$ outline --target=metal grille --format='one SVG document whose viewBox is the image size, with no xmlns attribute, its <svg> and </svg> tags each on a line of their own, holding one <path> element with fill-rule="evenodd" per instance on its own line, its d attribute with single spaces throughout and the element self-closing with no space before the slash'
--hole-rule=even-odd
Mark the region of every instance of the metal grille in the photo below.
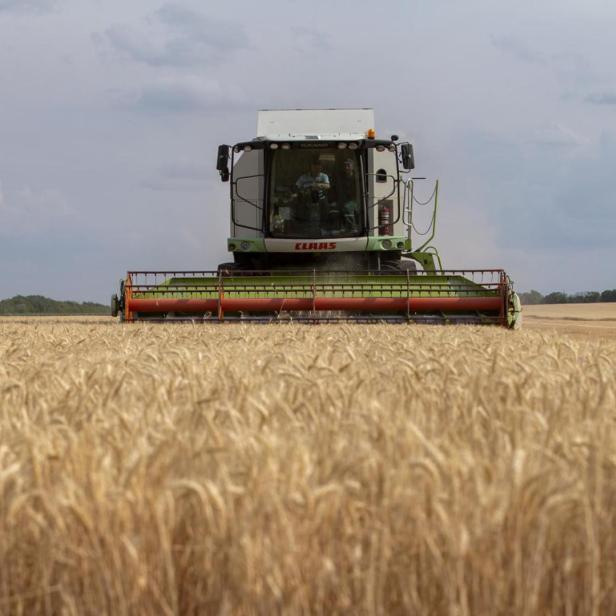
<svg viewBox="0 0 616 616">
<path fill-rule="evenodd" d="M 504 323 L 511 282 L 502 269 L 485 270 L 440 270 L 435 272 L 397 273 L 378 271 L 236 271 L 137 271 L 128 273 L 123 290 L 124 315 L 127 320 L 196 320 L 200 321 L 245 320 L 264 322 L 295 320 L 313 322 L 357 321 L 362 322 L 386 321 L 391 322 L 405 321 L 437 323 Z"/>
</svg>

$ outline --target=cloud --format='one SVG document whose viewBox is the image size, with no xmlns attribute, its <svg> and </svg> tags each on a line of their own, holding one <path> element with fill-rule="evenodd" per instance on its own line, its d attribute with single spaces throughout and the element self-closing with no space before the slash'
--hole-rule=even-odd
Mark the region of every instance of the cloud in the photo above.
<svg viewBox="0 0 616 616">
<path fill-rule="evenodd" d="M 539 51 L 516 36 L 491 36 L 491 44 L 502 53 L 524 64 L 543 68 L 552 72 L 563 86 L 570 90 L 579 91 L 580 87 L 594 82 L 598 77 L 597 69 L 591 61 L 581 53 L 572 50 L 567 47 L 560 51 L 551 51 L 547 52 Z"/>
<path fill-rule="evenodd" d="M 303 27 L 292 28 L 292 32 L 295 50 L 306 53 L 316 51 L 327 51 L 331 50 L 331 45 L 329 37 L 323 32 L 313 28 Z"/>
<path fill-rule="evenodd" d="M 184 160 L 168 163 L 159 167 L 151 178 L 142 182 L 142 186 L 154 191 L 169 191 L 173 192 L 178 191 L 203 191 L 212 175 L 211 170 L 206 168 L 205 163 L 196 163 Z"/>
<path fill-rule="evenodd" d="M 520 61 L 533 64 L 546 64 L 547 62 L 545 55 L 534 50 L 529 46 L 513 36 L 491 36 L 491 42 L 494 47 L 504 53 L 511 56 Z"/>
<path fill-rule="evenodd" d="M 159 66 L 169 63 L 169 53 L 167 49 L 168 42 L 162 41 L 157 37 L 147 34 L 129 26 L 121 25 L 114 25 L 105 32 L 105 37 L 107 41 L 119 54 L 136 62 L 140 62 L 153 66 Z"/>
<path fill-rule="evenodd" d="M 596 93 L 588 95 L 585 99 L 585 101 L 593 104 L 600 105 L 616 105 L 616 93 L 612 92 L 605 92 L 601 93 Z"/>
<path fill-rule="evenodd" d="M 524 148 L 522 143 L 482 142 L 475 172 L 482 175 L 483 185 L 487 192 L 483 202 L 492 204 L 486 214 L 499 230 L 497 237 L 498 245 L 508 250 L 527 251 L 529 260 L 534 255 L 538 260 L 545 252 L 563 255 L 577 250 L 582 263 L 585 253 L 613 248 L 616 231 L 616 202 L 613 191 L 613 170 L 616 165 L 616 135 L 604 134 L 598 143 L 576 135 L 565 127 L 555 124 L 549 127 L 538 129 L 533 141 L 553 148 L 548 152 L 543 148 Z M 573 149 L 561 146 L 561 139 L 568 147 L 570 142 L 585 146 Z"/>
<path fill-rule="evenodd" d="M 118 24 L 107 29 L 102 38 L 120 55 L 132 61 L 154 67 L 190 67 L 206 65 L 219 64 L 229 55 L 248 46 L 247 38 L 243 27 L 233 22 L 212 18 L 201 13 L 175 5 L 166 4 L 138 27 Z"/>
<path fill-rule="evenodd" d="M 3 191 L 0 185 L 0 230 L 11 235 L 30 235 L 51 229 L 61 229 L 65 227 L 67 221 L 73 214 L 64 195 L 55 189 L 34 189 L 28 186 L 12 191 Z"/>
<path fill-rule="evenodd" d="M 235 21 L 226 21 L 209 17 L 201 13 L 175 5 L 167 4 L 157 11 L 157 15 L 161 21 L 176 32 L 184 34 L 192 39 L 222 50 L 232 50 L 247 48 L 247 39 L 244 29 Z"/>
<path fill-rule="evenodd" d="M 254 103 L 250 102 L 242 90 L 237 86 L 222 83 L 214 79 L 206 79 L 193 76 L 166 78 L 143 86 L 137 94 L 131 106 L 140 110 L 161 113 L 187 113 L 207 110 L 237 108 L 245 106 L 253 107 Z"/>
<path fill-rule="evenodd" d="M 53 10 L 57 5 L 57 0 L 0 0 L 0 14 L 3 12 L 15 12 L 13 13 L 22 12 L 47 12 Z"/>
<path fill-rule="evenodd" d="M 571 87 L 576 90 L 585 85 L 595 82 L 600 78 L 600 74 L 595 64 L 582 54 L 574 51 L 568 50 L 551 55 L 549 60 L 551 65 L 557 76 Z"/>
<path fill-rule="evenodd" d="M 578 135 L 570 129 L 558 123 L 554 123 L 541 127 L 535 130 L 528 142 L 533 145 L 561 148 L 566 147 L 574 147 L 587 144 L 589 140 Z"/>
</svg>

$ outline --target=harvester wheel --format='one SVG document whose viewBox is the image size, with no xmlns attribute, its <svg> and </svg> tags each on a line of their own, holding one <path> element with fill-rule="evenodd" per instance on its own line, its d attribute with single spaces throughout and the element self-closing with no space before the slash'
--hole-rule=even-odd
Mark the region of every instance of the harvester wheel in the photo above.
<svg viewBox="0 0 616 616">
<path fill-rule="evenodd" d="M 408 259 L 401 259 L 399 260 L 388 260 L 382 261 L 381 266 L 381 270 L 385 272 L 402 272 L 411 274 L 415 274 L 417 271 L 417 265 L 415 261 Z"/>
<path fill-rule="evenodd" d="M 238 264 L 236 264 L 232 262 L 227 262 L 229 263 L 223 263 L 218 265 L 217 270 L 219 274 L 228 274 L 238 270 L 239 269 L 237 265 Z"/>
<path fill-rule="evenodd" d="M 120 309 L 120 303 L 117 294 L 113 294 L 111 298 L 111 316 L 113 317 L 117 317 Z"/>
<path fill-rule="evenodd" d="M 410 274 L 415 274 L 417 271 L 417 262 L 411 259 L 406 259 L 402 258 L 398 263 L 398 268 L 400 271 L 407 272 Z"/>
</svg>

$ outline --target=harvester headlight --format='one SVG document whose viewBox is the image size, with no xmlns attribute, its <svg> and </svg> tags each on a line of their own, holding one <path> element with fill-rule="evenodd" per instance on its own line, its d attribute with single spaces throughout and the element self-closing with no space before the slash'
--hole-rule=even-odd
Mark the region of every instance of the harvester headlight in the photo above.
<svg viewBox="0 0 616 616">
<path fill-rule="evenodd" d="M 396 148 L 394 144 L 390 144 L 387 149 L 391 152 L 395 152 L 396 150 Z"/>
<path fill-rule="evenodd" d="M 403 249 L 404 247 L 404 242 L 398 242 L 397 244 L 397 248 L 399 249 Z"/>
<path fill-rule="evenodd" d="M 377 145 L 376 148 L 377 151 L 380 152 L 384 152 L 385 150 L 385 146 L 383 145 Z"/>
<path fill-rule="evenodd" d="M 232 243 L 230 243 L 228 247 L 229 251 L 235 251 L 236 249 L 236 245 Z"/>
<path fill-rule="evenodd" d="M 339 143 L 338 143 L 337 147 L 342 150 L 347 148 L 347 143 L 341 142 Z"/>
<path fill-rule="evenodd" d="M 384 239 L 386 240 L 382 240 L 381 244 L 383 248 L 388 250 L 392 248 L 392 241 L 388 239 Z"/>
<path fill-rule="evenodd" d="M 270 148 L 273 150 L 275 150 L 279 148 L 279 145 L 276 143 L 272 143 L 271 145 L 270 143 Z"/>
<path fill-rule="evenodd" d="M 286 143 L 285 143 L 281 145 L 281 148 L 285 150 L 289 150 L 290 148 L 290 144 Z"/>
<path fill-rule="evenodd" d="M 250 247 L 250 243 L 246 241 L 242 241 L 240 245 L 240 246 L 242 250 L 247 251 Z"/>
<path fill-rule="evenodd" d="M 243 149 L 244 152 L 248 152 L 252 151 L 253 147 L 249 145 L 245 145 Z"/>
<path fill-rule="evenodd" d="M 350 150 L 354 150 L 358 149 L 359 145 L 356 143 L 350 143 L 348 146 L 348 147 Z"/>
</svg>

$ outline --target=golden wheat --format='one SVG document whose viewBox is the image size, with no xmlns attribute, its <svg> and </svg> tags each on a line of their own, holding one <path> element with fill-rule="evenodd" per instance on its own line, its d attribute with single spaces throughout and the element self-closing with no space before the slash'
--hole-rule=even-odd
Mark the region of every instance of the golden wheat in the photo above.
<svg viewBox="0 0 616 616">
<path fill-rule="evenodd" d="M 616 605 L 616 341 L 589 338 L 583 340 L 537 331 L 511 332 L 493 328 L 336 325 L 121 326 L 108 320 L 5 320 L 0 323 L 0 614 L 300 614 L 612 614 Z"/>
<path fill-rule="evenodd" d="M 589 335 L 613 339 L 616 343 L 616 302 L 611 303 L 561 304 L 524 306 L 524 328 L 550 330 L 578 338 L 585 338 Z"/>
</svg>

